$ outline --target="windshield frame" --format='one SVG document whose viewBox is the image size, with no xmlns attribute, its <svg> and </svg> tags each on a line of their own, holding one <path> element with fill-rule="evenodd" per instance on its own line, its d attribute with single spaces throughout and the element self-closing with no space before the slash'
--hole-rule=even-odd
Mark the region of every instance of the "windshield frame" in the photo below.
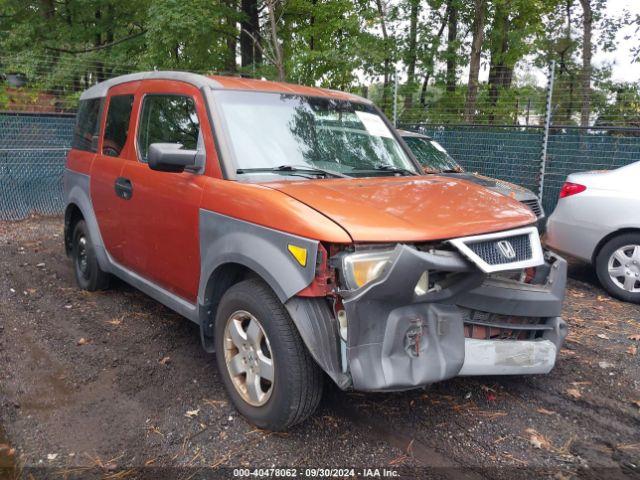
<svg viewBox="0 0 640 480">
<path fill-rule="evenodd" d="M 240 169 L 232 144 L 231 136 L 226 124 L 225 118 L 219 103 L 216 99 L 215 93 L 221 91 L 245 92 L 249 94 L 276 95 L 286 95 L 314 99 L 331 99 L 327 96 L 317 95 L 292 94 L 288 92 L 236 89 L 210 87 L 208 92 L 204 92 L 209 110 L 211 122 L 211 127 L 216 147 L 216 151 L 224 179 L 231 180 L 237 180 L 241 177 L 247 177 L 246 181 L 260 181 L 251 179 L 252 175 L 238 174 L 236 170 Z M 360 100 L 348 99 L 349 103 L 365 106 L 380 117 L 391 133 L 392 137 L 406 156 L 415 175 L 423 175 L 420 165 L 410 148 L 406 144 L 394 126 L 376 105 L 364 99 Z M 300 176 L 288 177 L 284 174 L 274 175 L 273 181 L 284 180 L 305 180 Z M 371 175 L 370 177 L 364 176 L 348 176 L 354 180 L 369 178 L 381 178 L 383 175 Z M 264 182 L 264 176 L 256 175 L 260 180 Z"/>
</svg>

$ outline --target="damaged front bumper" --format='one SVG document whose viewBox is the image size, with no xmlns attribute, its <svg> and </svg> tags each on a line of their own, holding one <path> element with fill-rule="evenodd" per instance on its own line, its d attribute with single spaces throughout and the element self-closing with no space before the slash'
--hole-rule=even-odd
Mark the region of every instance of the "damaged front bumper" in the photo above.
<svg viewBox="0 0 640 480">
<path fill-rule="evenodd" d="M 535 268 L 535 276 L 524 282 L 499 274 L 486 275 L 457 251 L 441 250 L 422 251 L 412 246 L 398 245 L 393 252 L 389 266 L 381 277 L 357 290 L 340 292 L 347 325 L 347 338 L 341 338 L 334 316 L 321 306 L 298 299 L 290 303 L 288 307 L 314 357 L 340 387 L 364 391 L 404 390 L 463 375 L 499 375 L 548 373 L 553 367 L 567 332 L 567 326 L 560 316 L 566 281 L 566 261 L 551 252 L 544 252 L 544 263 Z M 437 278 L 427 289 L 417 291 L 416 286 L 425 272 Z"/>
</svg>

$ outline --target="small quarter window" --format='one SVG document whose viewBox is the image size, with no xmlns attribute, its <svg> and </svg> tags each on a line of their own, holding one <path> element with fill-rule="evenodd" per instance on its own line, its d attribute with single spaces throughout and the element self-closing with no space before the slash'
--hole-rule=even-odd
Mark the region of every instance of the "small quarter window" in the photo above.
<svg viewBox="0 0 640 480">
<path fill-rule="evenodd" d="M 109 104 L 103 142 L 102 153 L 109 156 L 119 157 L 125 144 L 127 139 L 134 96 L 132 95 L 120 95 L 111 97 Z"/>
<path fill-rule="evenodd" d="M 97 151 L 97 142 L 99 134 L 99 121 L 102 102 L 103 98 L 94 98 L 96 99 L 80 100 L 79 107 L 76 118 L 76 123 L 71 148 L 84 151 L 93 152 Z"/>
<path fill-rule="evenodd" d="M 187 96 L 173 95 L 148 95 L 144 97 L 138 136 L 138 144 L 142 161 L 147 162 L 149 146 L 154 143 L 177 143 L 182 145 L 183 149 L 192 150 L 197 150 L 200 127 L 193 98 Z"/>
</svg>

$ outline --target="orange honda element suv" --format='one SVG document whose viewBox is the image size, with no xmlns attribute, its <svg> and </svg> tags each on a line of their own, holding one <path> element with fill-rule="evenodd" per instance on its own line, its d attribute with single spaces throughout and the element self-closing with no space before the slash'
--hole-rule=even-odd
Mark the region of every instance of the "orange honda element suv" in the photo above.
<svg viewBox="0 0 640 480">
<path fill-rule="evenodd" d="M 114 78 L 86 90 L 81 97 L 74 136 L 65 171 L 65 242 L 80 287 L 90 291 L 107 287 L 111 275 L 119 277 L 199 325 L 203 347 L 215 355 L 221 378 L 236 408 L 259 428 L 283 430 L 309 417 L 318 405 L 326 376 L 343 390 L 386 391 L 410 389 L 457 376 L 549 373 L 568 330 L 560 315 L 566 280 L 566 261 L 540 246 L 534 213 L 517 201 L 462 179 L 420 173 L 419 165 L 389 122 L 370 101 L 348 93 L 272 82 L 174 72 L 148 72 Z"/>
</svg>

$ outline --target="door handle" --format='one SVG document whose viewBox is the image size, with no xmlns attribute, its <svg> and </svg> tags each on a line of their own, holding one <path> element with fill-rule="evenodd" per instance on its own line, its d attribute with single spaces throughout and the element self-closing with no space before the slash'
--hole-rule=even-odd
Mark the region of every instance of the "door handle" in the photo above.
<svg viewBox="0 0 640 480">
<path fill-rule="evenodd" d="M 117 196 L 125 200 L 131 200 L 133 192 L 133 187 L 132 183 L 129 179 L 122 177 L 118 177 L 115 182 L 115 192 Z"/>
</svg>

